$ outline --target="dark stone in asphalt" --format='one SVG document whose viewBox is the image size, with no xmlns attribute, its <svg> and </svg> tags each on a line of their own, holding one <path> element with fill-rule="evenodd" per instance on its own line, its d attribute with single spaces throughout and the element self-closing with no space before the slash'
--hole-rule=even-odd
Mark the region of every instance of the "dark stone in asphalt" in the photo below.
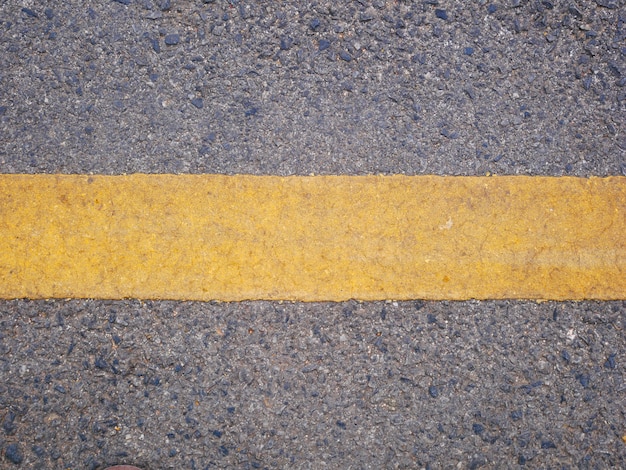
<svg viewBox="0 0 626 470">
<path fill-rule="evenodd" d="M 446 11 L 447 10 L 440 9 L 436 9 L 435 12 L 436 17 L 443 20 L 448 20 L 448 15 Z"/>
<path fill-rule="evenodd" d="M 458 138 L 458 134 L 459 133 L 455 132 L 448 130 L 450 129 L 444 128 L 440 131 L 440 134 L 449 139 L 454 139 Z"/>
<path fill-rule="evenodd" d="M 19 444 L 13 443 L 14 444 L 9 444 L 6 448 L 5 452 L 5 456 L 8 461 L 14 464 L 21 464 L 24 459 L 23 454 L 20 448 Z"/>
<path fill-rule="evenodd" d="M 353 61 L 352 60 L 352 56 L 346 51 L 341 50 L 339 54 L 341 59 L 347 62 Z"/>
<path fill-rule="evenodd" d="M 324 39 L 320 39 L 318 43 L 318 47 L 319 51 L 322 51 L 327 49 L 331 46 L 330 41 Z"/>
<path fill-rule="evenodd" d="M 584 388 L 588 388 L 590 384 L 590 375 L 588 374 L 581 373 L 576 375 L 576 378 Z"/>
<path fill-rule="evenodd" d="M 101 357 L 97 357 L 94 362 L 94 366 L 99 369 L 103 369 L 103 370 L 108 368 L 108 365 L 106 361 Z"/>
<path fill-rule="evenodd" d="M 24 7 L 20 10 L 28 16 L 34 18 L 38 18 L 38 14 L 36 12 L 29 8 Z"/>
<path fill-rule="evenodd" d="M 204 105 L 203 99 L 201 98 L 194 98 L 190 100 L 193 106 L 199 109 L 202 109 Z"/>
<path fill-rule="evenodd" d="M 582 20 L 583 18 L 583 16 L 581 12 L 573 5 L 568 8 L 568 12 L 574 16 L 577 20 Z"/>
<path fill-rule="evenodd" d="M 121 100 L 114 100 L 113 102 L 113 106 L 116 110 L 120 111 L 124 111 L 125 107 L 124 102 Z"/>
<path fill-rule="evenodd" d="M 420 65 L 424 65 L 426 62 L 426 54 L 422 53 L 419 53 L 412 56 L 412 61 L 415 63 L 419 63 Z"/>
<path fill-rule="evenodd" d="M 293 38 L 287 36 L 283 36 L 280 41 L 280 49 L 286 51 L 292 48 L 294 42 Z"/>
<path fill-rule="evenodd" d="M 173 33 L 175 34 L 169 34 L 165 36 L 164 41 L 166 45 L 176 45 L 180 42 L 180 38 L 179 34 Z"/>
<path fill-rule="evenodd" d="M 314 18 L 310 21 L 309 25 L 312 31 L 317 31 L 320 29 L 321 25 L 321 23 L 319 19 L 318 18 Z"/>
<path fill-rule="evenodd" d="M 16 416 L 14 412 L 8 411 L 5 416 L 3 420 L 3 424 L 2 425 L 5 435 L 9 436 L 14 434 L 16 430 L 15 419 Z"/>
<path fill-rule="evenodd" d="M 487 461 L 485 457 L 483 456 L 475 456 L 477 457 L 473 457 L 468 466 L 468 470 L 475 470 L 487 465 Z"/>
<path fill-rule="evenodd" d="M 258 112 L 258 108 L 254 106 L 250 106 L 246 108 L 244 113 L 246 117 L 248 117 L 255 116 Z"/>
<path fill-rule="evenodd" d="M 608 368 L 609 369 L 615 369 L 616 367 L 616 363 L 615 359 L 617 355 L 617 354 L 614 353 L 609 355 L 605 363 L 604 362 L 604 367 Z"/>
<path fill-rule="evenodd" d="M 36 457 L 40 458 L 44 457 L 45 453 L 46 453 L 44 448 L 38 445 L 33 445 L 32 448 L 32 450 L 34 454 Z"/>
</svg>

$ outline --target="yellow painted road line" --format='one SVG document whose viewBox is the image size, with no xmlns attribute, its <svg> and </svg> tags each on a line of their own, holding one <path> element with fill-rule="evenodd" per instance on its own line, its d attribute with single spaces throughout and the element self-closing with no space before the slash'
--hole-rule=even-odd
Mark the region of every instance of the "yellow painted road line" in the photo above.
<svg viewBox="0 0 626 470">
<path fill-rule="evenodd" d="M 250 299 L 321 301 L 353 299 L 626 299 L 626 177 L 593 178 L 541 177 L 335 176 L 290 177 L 202 175 L 137 175 L 121 176 L 55 175 L 0 175 L 0 298 L 138 298 L 236 301 Z"/>
</svg>

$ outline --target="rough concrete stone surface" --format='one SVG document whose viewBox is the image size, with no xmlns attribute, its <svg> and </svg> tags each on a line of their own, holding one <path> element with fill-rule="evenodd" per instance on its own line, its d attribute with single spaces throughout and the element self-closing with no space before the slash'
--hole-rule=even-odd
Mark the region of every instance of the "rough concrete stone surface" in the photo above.
<svg viewBox="0 0 626 470">
<path fill-rule="evenodd" d="M 626 391 L 625 357 L 626 306 L 625 302 L 594 303 L 458 302 L 355 302 L 320 304 L 253 302 L 225 304 L 136 301 L 113 302 L 75 301 L 15 301 L 2 303 L 0 366 L 3 445 L 17 444 L 26 468 L 100 468 L 104 465 L 124 462 L 151 468 L 448 468 L 460 464 L 460 468 L 509 468 L 527 463 L 530 468 L 620 468 L 626 460 L 624 395 Z M 1 462 L 9 468 L 8 451 Z"/>
<path fill-rule="evenodd" d="M 0 7 L 0 133 L 0 172 L 205 172 L 270 174 L 399 173 L 478 174 L 482 173 L 600 175 L 626 173 L 625 100 L 626 11 L 623 2 L 561 2 L 505 0 L 501 3 L 437 1 L 270 2 L 228 1 L 81 1 L 47 2 L 7 0 Z"/>
</svg>

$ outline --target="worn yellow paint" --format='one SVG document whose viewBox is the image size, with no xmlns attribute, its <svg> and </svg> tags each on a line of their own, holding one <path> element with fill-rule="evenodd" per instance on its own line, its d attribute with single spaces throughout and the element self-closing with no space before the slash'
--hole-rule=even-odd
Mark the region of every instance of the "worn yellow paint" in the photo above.
<svg viewBox="0 0 626 470">
<path fill-rule="evenodd" d="M 0 298 L 128 298 L 216 300 L 273 299 L 313 301 L 356 299 L 626 299 L 626 177 L 605 178 L 382 176 L 322 176 L 300 177 L 203 175 L 136 175 L 116 176 L 60 175 L 0 175 Z"/>
</svg>

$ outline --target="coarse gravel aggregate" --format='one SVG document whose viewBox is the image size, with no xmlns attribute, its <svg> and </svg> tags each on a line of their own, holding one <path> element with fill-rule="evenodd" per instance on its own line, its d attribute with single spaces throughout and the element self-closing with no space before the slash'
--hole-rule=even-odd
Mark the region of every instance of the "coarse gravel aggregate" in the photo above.
<svg viewBox="0 0 626 470">
<path fill-rule="evenodd" d="M 502 174 L 561 175 L 626 175 L 626 6 L 624 0 L 374 1 L 119 0 L 5 0 L 0 3 L 0 173 L 144 173 L 357 174 L 386 173 L 465 175 Z M 146 469 L 265 468 L 594 468 L 626 468 L 626 302 L 441 302 L 245 303 L 64 300 L 0 300 L 0 468 L 94 469 L 127 462 Z"/>
<path fill-rule="evenodd" d="M 626 462 L 624 396 L 626 392 L 626 302 L 417 302 L 274 303 L 270 302 L 202 303 L 135 301 L 19 301 L 3 302 L 0 324 L 0 401 L 5 463 L 16 462 L 27 468 L 99 468 L 124 461 L 149 468 L 447 468 L 510 468 L 518 465 L 533 468 L 622 468 Z"/>
<path fill-rule="evenodd" d="M 62 1 L 6 0 L 0 6 L 0 133 L 0 172 L 122 173 L 149 172 L 288 174 L 383 173 L 476 175 L 488 172 L 504 174 L 603 175 L 626 173 L 626 67 L 626 9 L 623 1 L 561 1 L 509 0 L 501 2 L 407 1 L 295 1 L 287 2 L 217 1 Z"/>
</svg>

